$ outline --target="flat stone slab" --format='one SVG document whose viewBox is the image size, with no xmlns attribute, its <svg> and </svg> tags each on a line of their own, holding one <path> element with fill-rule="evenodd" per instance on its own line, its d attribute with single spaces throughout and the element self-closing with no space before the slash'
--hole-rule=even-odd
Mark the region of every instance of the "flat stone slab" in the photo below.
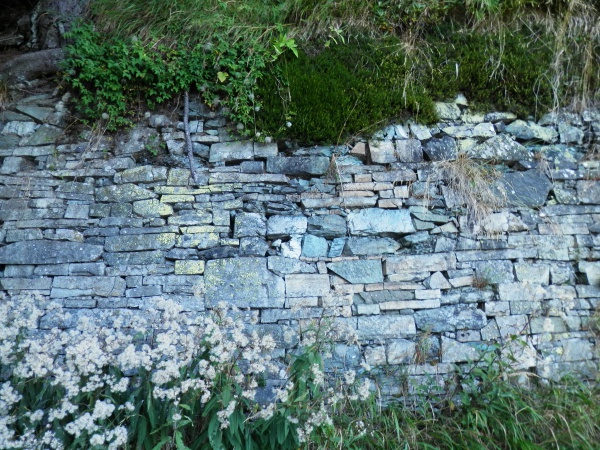
<svg viewBox="0 0 600 450">
<path fill-rule="evenodd" d="M 102 202 L 115 202 L 119 203 L 124 202 L 129 202 L 148 199 L 156 198 L 158 195 L 147 189 L 139 187 L 133 184 L 125 184 L 121 185 L 117 185 L 102 187 L 96 189 L 96 200 Z"/>
<path fill-rule="evenodd" d="M 456 268 L 456 258 L 453 253 L 436 253 L 438 254 L 414 255 L 408 255 L 388 257 L 385 262 L 385 274 L 388 275 L 396 273 L 406 272 L 429 271 L 434 272 L 450 270 Z"/>
<path fill-rule="evenodd" d="M 461 330 L 466 329 L 473 330 L 477 330 L 481 329 L 487 325 L 487 319 L 485 313 L 481 310 L 465 305 L 457 305 L 453 306 L 447 306 L 431 310 L 422 310 L 415 313 L 414 316 L 418 330 L 428 330 L 434 332 L 441 332 Z"/>
<path fill-rule="evenodd" d="M 514 136 L 518 139 L 525 140 L 537 140 L 550 143 L 555 142 L 558 138 L 558 132 L 552 127 L 543 127 L 533 122 L 526 122 L 522 120 L 516 120 L 506 127 L 506 131 Z"/>
<path fill-rule="evenodd" d="M 118 297 L 124 294 L 126 286 L 125 280 L 119 277 L 98 277 L 90 276 L 86 277 L 68 276 L 65 277 L 59 276 L 54 278 L 52 286 L 51 298 L 58 298 L 86 296 Z"/>
<path fill-rule="evenodd" d="M 290 274 L 285 277 L 286 295 L 289 297 L 314 297 L 328 295 L 330 288 L 329 276 L 325 274 Z"/>
<path fill-rule="evenodd" d="M 506 135 L 503 134 L 497 135 L 474 147 L 469 150 L 468 153 L 471 158 L 478 159 L 492 160 L 497 161 L 512 162 L 531 159 L 531 155 L 530 151 L 522 145 L 517 142 Z"/>
<path fill-rule="evenodd" d="M 379 255 L 389 253 L 393 253 L 402 246 L 395 240 L 391 238 L 379 238 L 363 237 L 361 238 L 349 238 L 345 245 L 345 254 L 358 256 L 365 255 Z"/>
<path fill-rule="evenodd" d="M 415 323 L 413 317 L 408 315 L 387 315 L 383 316 L 361 316 L 357 318 L 357 332 L 359 339 L 369 339 L 402 338 L 414 336 L 416 333 Z"/>
<path fill-rule="evenodd" d="M 269 217 L 267 224 L 266 233 L 268 237 L 277 239 L 278 238 L 282 238 L 294 235 L 300 235 L 305 233 L 307 229 L 307 219 L 305 216 L 279 215 Z"/>
<path fill-rule="evenodd" d="M 408 210 L 404 209 L 400 210 L 391 210 L 379 208 L 367 208 L 356 211 L 353 211 L 348 214 L 348 224 L 351 235 L 383 235 L 406 234 L 416 232 Z"/>
<path fill-rule="evenodd" d="M 509 206 L 533 208 L 543 206 L 547 199 L 549 192 L 552 187 L 552 182 L 543 174 L 536 170 L 531 170 L 524 172 L 514 172 L 504 174 L 500 180 L 498 180 L 497 185 L 501 191 L 506 194 L 507 202 Z"/>
<path fill-rule="evenodd" d="M 426 145 L 424 149 L 425 152 L 429 157 L 431 161 L 437 161 L 452 160 L 456 159 L 458 148 L 455 140 L 447 135 L 441 138 L 432 138 Z"/>
<path fill-rule="evenodd" d="M 67 241 L 58 241 L 33 240 L 13 243 L 0 248 L 0 264 L 55 264 L 75 262 L 92 262 L 98 260 L 103 252 L 103 246 Z"/>
<path fill-rule="evenodd" d="M 26 139 L 25 145 L 34 146 L 54 144 L 58 138 L 62 135 L 63 131 L 61 128 L 46 124 L 44 124 L 37 129 L 35 133 Z"/>
<path fill-rule="evenodd" d="M 210 150 L 209 161 L 212 162 L 230 161 L 237 160 L 248 160 L 253 158 L 254 154 L 254 146 L 252 141 L 235 141 L 233 142 L 216 143 L 211 146 Z"/>
<path fill-rule="evenodd" d="M 308 218 L 308 231 L 310 234 L 328 239 L 333 239 L 337 237 L 341 237 L 346 235 L 347 228 L 346 221 L 342 216 L 335 214 L 330 214 L 326 215 L 319 215 Z"/>
<path fill-rule="evenodd" d="M 288 175 L 320 175 L 324 174 L 329 170 L 330 162 L 329 157 L 319 156 L 305 156 L 307 157 L 299 156 L 297 157 L 271 157 L 267 158 L 267 172 L 272 173 L 278 173 Z"/>
<path fill-rule="evenodd" d="M 108 252 L 123 252 L 149 250 L 167 250 L 171 248 L 175 245 L 178 236 L 174 233 L 159 233 L 157 234 L 131 235 L 129 236 L 110 236 L 106 238 L 105 247 Z"/>
<path fill-rule="evenodd" d="M 240 308 L 283 308 L 285 300 L 285 284 L 283 279 L 267 270 L 267 258 L 226 258 L 215 260 L 207 261 L 204 274 L 206 292 L 205 297 L 207 305 L 213 306 L 222 301 Z"/>
<path fill-rule="evenodd" d="M 378 260 L 350 260 L 348 261 L 344 261 L 334 262 L 327 264 L 327 268 L 346 280 L 351 283 L 359 284 L 360 283 L 383 283 L 383 276 L 381 262 Z"/>
</svg>

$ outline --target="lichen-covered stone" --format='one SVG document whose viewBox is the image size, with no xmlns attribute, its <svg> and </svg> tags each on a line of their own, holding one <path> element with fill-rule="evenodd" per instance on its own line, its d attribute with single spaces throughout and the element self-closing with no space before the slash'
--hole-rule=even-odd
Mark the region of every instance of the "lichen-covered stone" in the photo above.
<svg viewBox="0 0 600 450">
<path fill-rule="evenodd" d="M 273 239 L 288 237 L 294 235 L 300 235 L 305 233 L 307 229 L 307 218 L 302 215 L 275 215 L 270 217 L 267 222 L 266 235 L 270 238 L 275 238 Z"/>
<path fill-rule="evenodd" d="M 312 157 L 308 156 L 298 156 L 296 157 L 271 157 L 267 158 L 267 172 L 289 175 L 321 175 L 326 173 L 329 169 L 330 165 L 330 161 L 328 157 L 320 156 L 316 156 Z"/>
<path fill-rule="evenodd" d="M 417 328 L 421 330 L 428 330 L 434 332 L 442 332 L 469 329 L 478 330 L 487 325 L 487 320 L 484 312 L 468 305 L 457 305 L 453 306 L 444 306 L 438 309 L 417 311 L 414 316 Z"/>
<path fill-rule="evenodd" d="M 159 233 L 157 234 L 150 234 L 123 236 L 124 235 L 107 237 L 105 243 L 105 249 L 109 252 L 123 252 L 149 250 L 167 250 L 171 248 L 175 245 L 177 237 L 176 233 Z"/>
<path fill-rule="evenodd" d="M 329 276 L 325 274 L 290 274 L 285 277 L 286 296 L 291 297 L 303 297 L 322 296 L 328 294 L 330 289 Z"/>
<path fill-rule="evenodd" d="M 69 276 L 65 277 L 54 277 L 52 285 L 51 298 L 60 298 L 84 296 L 117 297 L 124 294 L 126 286 L 125 281 L 119 277 L 82 277 Z"/>
<path fill-rule="evenodd" d="M 157 197 L 157 195 L 151 191 L 133 184 L 124 184 L 122 185 L 117 185 L 102 187 L 96 189 L 96 201 L 103 202 L 130 202 L 140 200 L 152 199 Z"/>
<path fill-rule="evenodd" d="M 381 262 L 378 260 L 348 260 L 344 261 L 334 262 L 327 264 L 327 268 L 346 280 L 351 283 L 379 283 L 383 282 L 383 276 Z"/>
<path fill-rule="evenodd" d="M 103 252 L 103 246 L 76 242 L 51 241 L 41 240 L 26 241 L 13 243 L 0 248 L 0 264 L 56 264 L 74 262 L 89 262 L 98 260 Z"/>
<path fill-rule="evenodd" d="M 371 235 L 392 235 L 412 233 L 416 231 L 413 224 L 408 210 L 390 210 L 378 208 L 367 208 L 356 211 L 352 211 L 348 216 L 348 226 L 351 234 L 360 236 Z"/>
<path fill-rule="evenodd" d="M 283 308 L 285 299 L 285 284 L 283 279 L 268 270 L 265 258 L 236 258 L 234 259 L 222 259 L 207 261 L 204 274 L 205 286 L 205 299 L 208 305 L 214 306 L 221 301 L 234 305 L 240 308 Z"/>
<path fill-rule="evenodd" d="M 141 200 L 133 203 L 133 211 L 134 213 L 143 217 L 154 217 L 169 216 L 173 213 L 173 209 L 171 205 L 161 202 L 157 199 L 149 199 L 147 200 Z"/>
<path fill-rule="evenodd" d="M 416 332 L 415 323 L 413 317 L 408 315 L 387 315 L 383 316 L 361 316 L 357 318 L 357 334 L 360 339 L 384 339 L 388 338 L 395 339 L 415 336 Z"/>
</svg>

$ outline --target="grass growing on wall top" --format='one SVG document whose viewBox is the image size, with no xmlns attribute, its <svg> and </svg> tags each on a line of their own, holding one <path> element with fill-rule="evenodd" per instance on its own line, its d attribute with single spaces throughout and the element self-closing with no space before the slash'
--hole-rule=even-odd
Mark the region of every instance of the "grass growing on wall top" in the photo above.
<svg viewBox="0 0 600 450">
<path fill-rule="evenodd" d="M 478 108 L 493 108 L 516 111 L 521 117 L 536 116 L 563 105 L 578 110 L 600 103 L 600 18 L 597 0 L 432 0 L 424 3 L 411 0 L 287 0 L 279 2 L 268 0 L 149 0 L 93 0 L 91 6 L 94 29 L 86 34 L 74 33 L 66 70 L 68 83 L 78 93 L 83 117 L 93 120 L 109 115 L 111 128 L 128 124 L 133 104 L 156 103 L 176 98 L 183 90 L 192 89 L 211 107 L 226 106 L 230 119 L 245 126 L 245 133 L 291 137 L 302 142 L 338 142 L 356 134 L 366 134 L 379 124 L 409 113 L 424 123 L 435 120 L 431 102 L 450 100 L 460 91 Z M 100 68 L 92 47 L 103 48 Z M 133 71 L 127 65 L 138 64 Z M 297 60 L 294 55 L 303 49 Z"/>
</svg>

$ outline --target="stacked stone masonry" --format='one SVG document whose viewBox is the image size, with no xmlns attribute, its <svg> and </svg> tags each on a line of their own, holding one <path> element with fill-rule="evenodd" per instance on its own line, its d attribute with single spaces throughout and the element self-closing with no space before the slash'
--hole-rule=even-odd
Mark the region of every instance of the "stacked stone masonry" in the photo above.
<svg viewBox="0 0 600 450">
<path fill-rule="evenodd" d="M 294 349 L 298 339 L 283 339 L 289 329 L 298 334 L 311 320 L 329 316 L 332 323 L 358 335 L 358 343 L 339 337 L 330 367 L 384 366 L 402 368 L 414 385 L 430 374 L 450 374 L 456 365 L 475 359 L 495 341 L 515 356 L 514 366 L 552 380 L 573 372 L 584 378 L 597 376 L 596 336 L 587 328 L 600 300 L 600 160 L 594 152 L 600 142 L 600 112 L 548 114 L 536 122 L 519 120 L 510 113 L 475 114 L 461 101 L 437 104 L 442 122 L 430 127 L 410 122 L 387 126 L 368 141 L 358 139 L 349 146 L 297 148 L 285 143 L 259 143 L 238 138 L 222 117 L 199 105 L 192 105 L 191 130 L 200 185 L 192 182 L 186 165 L 183 126 L 162 115 L 150 114 L 132 130 L 115 137 L 92 132 L 71 137 L 66 126 L 68 98 L 39 94 L 20 100 L 0 114 L 0 287 L 12 298 L 36 293 L 71 310 L 71 316 L 44 315 L 39 327 L 73 327 L 78 317 L 91 316 L 108 321 L 147 312 L 161 296 L 177 300 L 188 314 L 204 314 L 221 301 L 241 308 L 245 319 L 278 338 L 280 357 Z M 507 197 L 508 205 L 478 224 L 471 223 L 445 181 L 436 175 L 437 163 L 456 159 L 461 153 L 477 164 L 495 166 L 502 174 L 493 184 Z M 162 141 L 168 150 L 162 166 L 149 156 Z M 401 388 L 390 381 L 385 389 L 392 394 Z"/>
</svg>

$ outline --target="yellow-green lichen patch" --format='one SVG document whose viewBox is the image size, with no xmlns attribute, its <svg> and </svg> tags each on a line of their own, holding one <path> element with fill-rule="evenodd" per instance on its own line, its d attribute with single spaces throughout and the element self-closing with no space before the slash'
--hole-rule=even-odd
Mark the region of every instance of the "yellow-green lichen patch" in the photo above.
<svg viewBox="0 0 600 450">
<path fill-rule="evenodd" d="M 138 201 L 133 203 L 133 212 L 143 217 L 152 217 L 169 216 L 173 214 L 173 209 L 171 206 L 156 199 L 149 200 L 144 200 Z"/>
<path fill-rule="evenodd" d="M 175 275 L 199 275 L 204 273 L 205 263 L 204 261 L 188 260 L 179 260 L 175 262 Z"/>
</svg>

